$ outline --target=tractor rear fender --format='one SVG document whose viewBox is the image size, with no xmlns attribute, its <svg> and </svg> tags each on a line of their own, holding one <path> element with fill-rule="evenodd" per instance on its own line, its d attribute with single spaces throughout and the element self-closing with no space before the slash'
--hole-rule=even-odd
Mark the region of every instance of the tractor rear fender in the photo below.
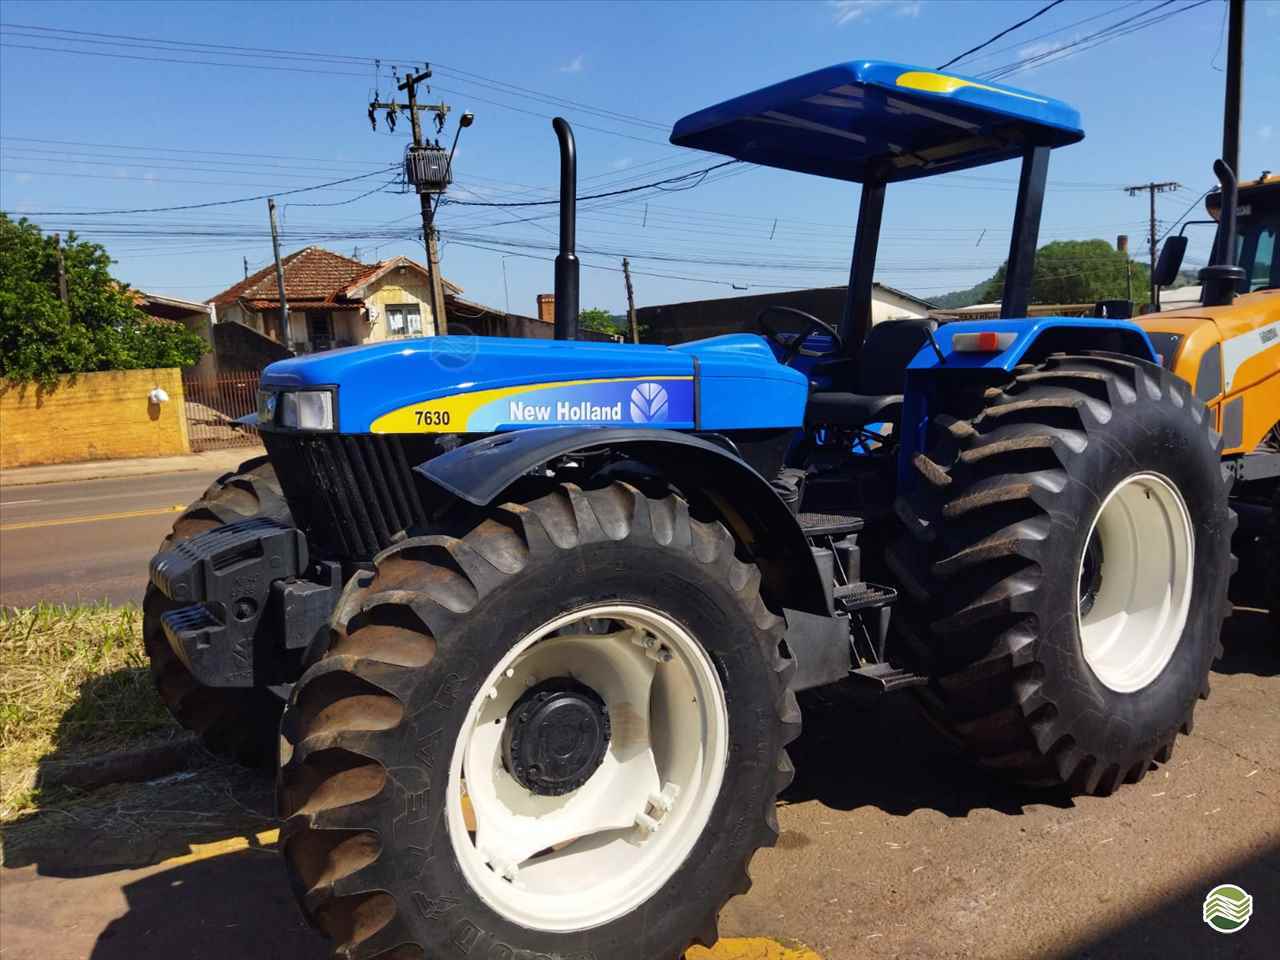
<svg viewBox="0 0 1280 960">
<path fill-rule="evenodd" d="M 476 507 L 495 503 L 510 486 L 532 470 L 570 454 L 605 449 L 643 463 L 683 492 L 709 504 L 758 563 L 764 578 L 767 596 L 777 605 L 829 617 L 826 588 L 809 545 L 794 516 L 767 481 L 732 450 L 728 440 L 722 445 L 706 438 L 675 431 L 638 428 L 547 427 L 502 433 L 453 449 L 413 468 L 420 476 Z"/>
<path fill-rule="evenodd" d="M 994 319 L 945 323 L 936 330 L 935 343 L 920 350 L 907 367 L 904 390 L 903 427 L 898 463 L 899 495 L 909 494 L 920 473 L 912 468 L 913 459 L 925 448 L 927 427 L 931 417 L 940 411 L 948 388 L 978 385 L 994 386 L 1007 381 L 1018 364 L 1035 363 L 1054 353 L 1104 352 L 1159 364 L 1159 359 L 1145 331 L 1132 322 L 1121 320 L 1063 317 L 1042 317 L 1026 319 Z M 956 335 L 988 332 L 1000 335 L 1001 349 L 983 352 L 957 348 Z"/>
</svg>

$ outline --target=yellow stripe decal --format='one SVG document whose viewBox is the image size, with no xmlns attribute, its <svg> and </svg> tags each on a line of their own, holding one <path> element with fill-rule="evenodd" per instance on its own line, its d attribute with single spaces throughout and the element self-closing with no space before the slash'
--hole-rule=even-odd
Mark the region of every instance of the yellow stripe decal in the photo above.
<svg viewBox="0 0 1280 960">
<path fill-rule="evenodd" d="M 573 387 L 629 383 L 653 383 L 666 384 L 674 381 L 691 382 L 694 377 L 686 375 L 651 375 L 614 378 L 586 379 L 527 384 L 461 393 L 436 399 L 413 403 L 378 417 L 370 426 L 371 433 L 451 433 L 473 431 L 487 432 L 492 427 L 487 423 L 472 423 L 472 417 L 478 410 L 496 401 L 539 392 Z"/>
<path fill-rule="evenodd" d="M 981 83 L 954 76 L 924 71 L 907 71 L 897 77 L 896 84 L 900 87 L 938 94 L 950 94 L 962 88 L 973 88 L 1038 103 L 1048 103 L 1044 99 Z"/>
</svg>

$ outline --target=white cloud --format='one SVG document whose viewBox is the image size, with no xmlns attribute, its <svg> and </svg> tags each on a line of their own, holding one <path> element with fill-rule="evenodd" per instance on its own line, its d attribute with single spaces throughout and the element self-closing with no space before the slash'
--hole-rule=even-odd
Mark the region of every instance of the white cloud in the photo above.
<svg viewBox="0 0 1280 960">
<path fill-rule="evenodd" d="M 899 16 L 914 18 L 919 16 L 923 5 L 923 0 L 828 0 L 828 5 L 832 11 L 832 19 L 837 26 L 842 26 L 868 16 L 877 10 L 888 10 Z"/>
<path fill-rule="evenodd" d="M 579 54 L 566 64 L 559 68 L 559 72 L 566 73 L 579 73 L 583 71 L 584 67 L 584 54 Z"/>
<path fill-rule="evenodd" d="M 1272 124 L 1265 124 L 1259 128 L 1258 133 L 1259 137 L 1264 140 L 1270 140 L 1274 132 Z"/>
<path fill-rule="evenodd" d="M 610 167 L 614 170 L 623 170 L 631 166 L 634 162 L 631 157 L 622 157 L 612 162 Z"/>
</svg>

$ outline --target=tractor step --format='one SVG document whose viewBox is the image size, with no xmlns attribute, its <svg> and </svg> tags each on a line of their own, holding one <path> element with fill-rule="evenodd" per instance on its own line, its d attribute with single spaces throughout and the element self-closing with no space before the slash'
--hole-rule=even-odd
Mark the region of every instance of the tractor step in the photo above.
<svg viewBox="0 0 1280 960">
<path fill-rule="evenodd" d="M 806 537 L 837 537 L 861 531 L 864 525 L 864 519 L 861 515 L 805 512 L 801 512 L 796 517 Z"/>
<path fill-rule="evenodd" d="M 886 607 L 894 603 L 898 595 L 895 589 L 863 581 L 836 586 L 833 591 L 833 600 L 846 612 L 871 608 Z"/>
<path fill-rule="evenodd" d="M 852 671 L 849 675 L 850 680 L 858 687 L 875 694 L 886 694 L 913 687 L 928 685 L 927 677 L 894 667 L 887 663 L 875 663 Z"/>
</svg>

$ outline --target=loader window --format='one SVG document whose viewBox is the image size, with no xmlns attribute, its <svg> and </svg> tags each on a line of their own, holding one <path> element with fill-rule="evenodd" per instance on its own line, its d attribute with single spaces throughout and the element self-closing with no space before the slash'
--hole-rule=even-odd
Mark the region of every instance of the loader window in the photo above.
<svg viewBox="0 0 1280 960">
<path fill-rule="evenodd" d="M 1246 219 L 1241 227 L 1238 242 L 1238 264 L 1246 271 L 1246 278 L 1240 282 L 1240 293 L 1280 287 L 1280 266 L 1276 236 L 1280 229 L 1280 223 L 1249 223 Z"/>
</svg>

